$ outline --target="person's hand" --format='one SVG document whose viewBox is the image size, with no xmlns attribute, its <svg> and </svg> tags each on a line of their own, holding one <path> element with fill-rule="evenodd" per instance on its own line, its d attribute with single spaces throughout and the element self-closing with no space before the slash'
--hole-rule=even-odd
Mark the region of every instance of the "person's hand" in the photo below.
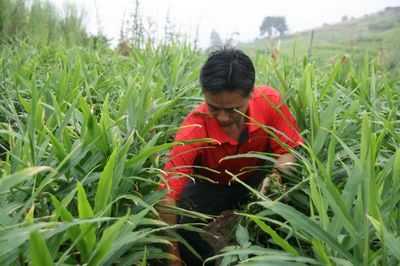
<svg viewBox="0 0 400 266">
<path fill-rule="evenodd" d="M 286 190 L 286 186 L 282 183 L 282 178 L 280 174 L 277 170 L 274 169 L 271 174 L 267 175 L 264 179 L 261 185 L 259 190 L 262 194 L 266 195 L 268 194 L 272 196 L 279 195 L 283 194 Z"/>
<path fill-rule="evenodd" d="M 177 257 L 177 259 L 171 260 L 170 260 L 168 265 L 171 266 L 183 266 L 182 261 L 180 257 L 180 253 L 178 248 L 178 244 L 175 242 L 174 242 L 169 251 L 171 254 Z"/>
</svg>

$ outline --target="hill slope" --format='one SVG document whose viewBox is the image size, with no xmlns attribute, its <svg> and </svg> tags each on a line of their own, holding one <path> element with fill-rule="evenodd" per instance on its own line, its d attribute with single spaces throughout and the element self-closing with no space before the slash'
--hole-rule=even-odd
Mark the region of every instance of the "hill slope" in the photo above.
<svg viewBox="0 0 400 266">
<path fill-rule="evenodd" d="M 280 39 L 267 39 L 269 38 L 258 39 L 251 43 L 244 43 L 240 45 L 244 49 L 252 51 L 256 50 L 267 51 L 279 45 L 281 53 L 294 53 L 298 56 L 303 56 L 308 54 L 312 38 L 311 54 L 320 60 L 330 59 L 335 56 L 346 54 L 350 54 L 355 57 L 364 55 L 367 50 L 369 54 L 379 55 L 379 60 L 390 68 L 395 68 L 400 63 L 400 25 L 400 7 L 388 7 L 385 10 L 358 18 L 331 25 L 325 24 L 321 27 L 308 31 L 301 32 L 286 36 Z M 314 36 L 312 37 L 312 31 Z"/>
</svg>

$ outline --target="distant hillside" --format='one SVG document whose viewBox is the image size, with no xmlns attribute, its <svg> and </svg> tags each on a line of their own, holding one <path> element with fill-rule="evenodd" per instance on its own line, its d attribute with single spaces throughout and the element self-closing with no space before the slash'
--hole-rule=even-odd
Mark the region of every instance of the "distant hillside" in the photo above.
<svg viewBox="0 0 400 266">
<path fill-rule="evenodd" d="M 367 50 L 369 54 L 378 55 L 384 64 L 390 68 L 394 68 L 399 65 L 400 59 L 400 7 L 388 7 L 382 11 L 359 18 L 354 18 L 335 24 L 325 24 L 321 27 L 308 31 L 301 32 L 286 36 L 280 39 L 267 39 L 269 38 L 258 39 L 251 43 L 244 43 L 239 45 L 246 50 L 255 51 L 269 51 L 273 48 L 279 45 L 281 52 L 290 54 L 294 53 L 298 56 L 303 56 L 308 54 L 313 30 L 314 34 L 311 49 L 312 57 L 321 60 L 333 59 L 332 57 L 348 54 L 354 57 L 363 56 Z"/>
</svg>

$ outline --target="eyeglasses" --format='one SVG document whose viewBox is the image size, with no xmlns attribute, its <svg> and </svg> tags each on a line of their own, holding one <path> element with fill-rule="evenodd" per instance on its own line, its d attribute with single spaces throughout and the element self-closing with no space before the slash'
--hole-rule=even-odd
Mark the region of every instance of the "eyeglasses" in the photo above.
<svg viewBox="0 0 400 266">
<path fill-rule="evenodd" d="M 230 108 L 221 108 L 213 106 L 209 104 L 207 104 L 209 112 L 214 114 L 220 112 L 220 111 L 224 111 L 226 113 L 230 115 L 235 114 L 243 108 L 243 106 L 234 107 Z"/>
</svg>

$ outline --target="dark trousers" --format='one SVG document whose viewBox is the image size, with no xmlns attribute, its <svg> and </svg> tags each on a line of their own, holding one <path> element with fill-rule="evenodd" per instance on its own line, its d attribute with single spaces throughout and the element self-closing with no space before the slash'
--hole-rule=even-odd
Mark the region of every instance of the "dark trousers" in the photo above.
<svg viewBox="0 0 400 266">
<path fill-rule="evenodd" d="M 200 181 L 195 183 L 190 182 L 186 185 L 180 198 L 177 202 L 177 206 L 186 209 L 211 215 L 217 215 L 226 210 L 232 210 L 238 208 L 241 204 L 246 203 L 249 199 L 250 194 L 249 190 L 239 183 L 235 183 L 231 185 L 225 185 L 215 184 L 204 181 Z M 198 232 L 183 230 L 178 230 L 179 234 L 205 259 L 214 255 L 214 251 L 206 241 L 205 242 Z M 186 265 L 193 266 L 202 265 L 202 260 L 199 259 L 188 250 L 183 244 L 179 243 L 179 247 L 181 258 L 185 263 Z M 252 187 L 257 187 L 262 180 L 265 174 L 258 173 L 248 180 L 244 181 Z M 178 216 L 178 224 L 200 222 L 197 219 L 185 216 Z M 213 265 L 211 262 L 206 265 Z"/>
</svg>

